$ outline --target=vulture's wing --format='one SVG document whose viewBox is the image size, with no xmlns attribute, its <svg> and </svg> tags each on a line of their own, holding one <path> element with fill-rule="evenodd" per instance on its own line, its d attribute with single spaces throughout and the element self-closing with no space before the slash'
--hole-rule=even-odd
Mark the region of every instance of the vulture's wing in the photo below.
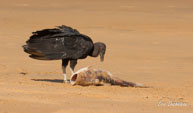
<svg viewBox="0 0 193 113">
<path fill-rule="evenodd" d="M 33 34 L 27 42 L 27 45 L 24 45 L 24 51 L 32 55 L 29 56 L 36 59 L 44 60 L 48 60 L 67 59 L 79 59 L 87 57 L 90 53 L 93 48 L 93 43 L 91 39 L 88 36 L 81 34 L 76 30 L 66 26 L 60 26 L 60 27 L 53 29 L 45 29 L 41 31 L 34 32 Z"/>
</svg>

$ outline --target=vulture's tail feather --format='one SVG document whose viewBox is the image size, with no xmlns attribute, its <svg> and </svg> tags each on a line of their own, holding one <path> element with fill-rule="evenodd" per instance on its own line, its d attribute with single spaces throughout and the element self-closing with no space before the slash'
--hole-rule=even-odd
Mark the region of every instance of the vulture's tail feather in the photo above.
<svg viewBox="0 0 193 113">
<path fill-rule="evenodd" d="M 32 48 L 31 49 L 28 45 L 24 45 L 22 46 L 25 52 L 29 54 L 32 54 L 28 56 L 35 59 L 43 60 L 47 60 L 44 54 L 43 54 L 36 49 Z"/>
<path fill-rule="evenodd" d="M 46 57 L 42 56 L 33 55 L 30 55 L 28 56 L 34 59 L 43 60 L 48 60 Z"/>
</svg>

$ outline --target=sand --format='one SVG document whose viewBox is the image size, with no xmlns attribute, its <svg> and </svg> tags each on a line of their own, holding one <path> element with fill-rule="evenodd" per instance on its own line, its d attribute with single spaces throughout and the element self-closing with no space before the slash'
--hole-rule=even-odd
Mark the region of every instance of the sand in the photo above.
<svg viewBox="0 0 193 113">
<path fill-rule="evenodd" d="M 172 113 L 180 113 L 184 112 L 189 113 L 193 112 L 193 75 L 193 20 L 193 4 L 192 0 L 121 0 L 76 0 L 50 0 L 46 1 L 34 0 L 8 0 L 1 1 L 0 8 L 0 95 L 0 113 L 71 113 L 75 112 L 84 113 L 139 113 L 143 112 L 152 113 L 161 113 L 165 112 Z M 110 71 L 113 75 L 128 81 L 141 83 L 151 87 L 149 88 L 135 88 L 104 85 L 106 86 L 90 86 L 86 87 L 78 86 L 74 86 L 62 83 L 62 78 L 61 61 L 42 61 L 30 59 L 27 54 L 23 52 L 22 46 L 31 34 L 31 32 L 45 28 L 52 28 L 64 24 L 70 26 L 79 30 L 80 32 L 89 36 L 95 41 L 100 41 L 106 43 L 107 47 L 105 62 L 101 63 L 99 58 L 93 58 L 89 57 L 85 60 L 79 60 L 76 70 L 93 64 L 95 68 L 99 68 Z M 67 73 L 70 78 L 69 67 Z"/>
</svg>

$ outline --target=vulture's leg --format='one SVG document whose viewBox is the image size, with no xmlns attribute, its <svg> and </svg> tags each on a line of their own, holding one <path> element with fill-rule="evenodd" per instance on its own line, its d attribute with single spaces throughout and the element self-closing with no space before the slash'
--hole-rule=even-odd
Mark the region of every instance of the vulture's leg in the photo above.
<svg viewBox="0 0 193 113">
<path fill-rule="evenodd" d="M 66 68 L 68 64 L 69 60 L 65 59 L 62 59 L 62 67 L 64 79 L 64 82 L 67 82 L 66 72 Z"/>
<path fill-rule="evenodd" d="M 70 68 L 72 75 L 74 73 L 74 69 L 77 63 L 77 60 L 75 59 L 71 60 L 70 61 Z"/>
</svg>

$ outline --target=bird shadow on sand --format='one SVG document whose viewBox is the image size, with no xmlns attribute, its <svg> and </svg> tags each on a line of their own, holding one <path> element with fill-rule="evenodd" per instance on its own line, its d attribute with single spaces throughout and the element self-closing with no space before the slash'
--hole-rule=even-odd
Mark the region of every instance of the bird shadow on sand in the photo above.
<svg viewBox="0 0 193 113">
<path fill-rule="evenodd" d="M 46 82 L 59 83 L 64 83 L 63 80 L 59 79 L 32 79 L 30 80 L 41 82 L 41 81 Z M 96 87 L 101 86 L 105 86 L 102 84 L 97 84 L 99 85 L 92 85 L 94 86 L 98 86 Z M 70 83 L 70 81 L 69 79 L 67 83 Z M 84 85 L 80 85 L 83 87 L 84 87 Z M 87 86 L 86 84 L 85 86 Z"/>
<path fill-rule="evenodd" d="M 41 81 L 48 82 L 59 83 L 63 83 L 63 80 L 59 79 L 32 79 L 30 80 L 37 81 Z"/>
</svg>

